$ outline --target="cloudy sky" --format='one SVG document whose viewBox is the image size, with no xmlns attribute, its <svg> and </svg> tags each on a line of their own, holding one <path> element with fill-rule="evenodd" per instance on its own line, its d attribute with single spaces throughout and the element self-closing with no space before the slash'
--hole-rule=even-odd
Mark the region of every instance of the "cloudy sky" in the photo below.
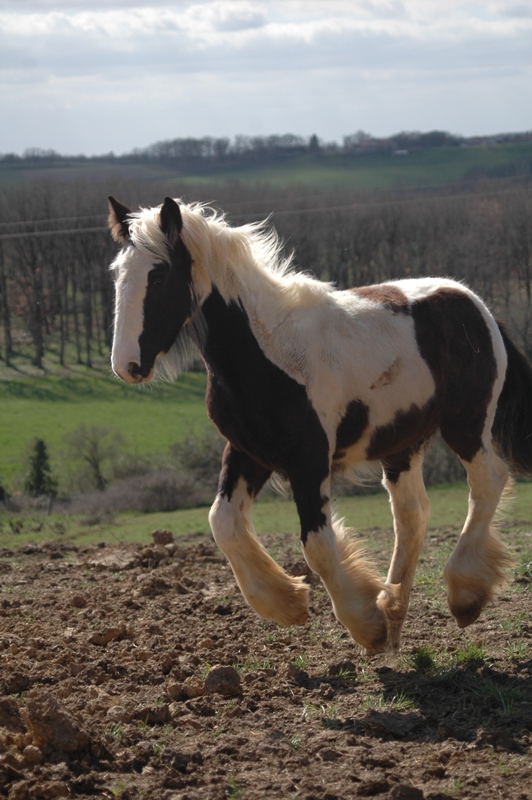
<svg viewBox="0 0 532 800">
<path fill-rule="evenodd" d="M 123 153 L 159 140 L 190 136 L 268 135 L 274 133 L 317 134 L 323 141 L 342 141 L 343 136 L 361 129 L 379 137 L 405 130 L 445 130 L 466 135 L 532 130 L 532 0 L 255 0 L 29 0 L 0 0 L 0 152 L 21 152 L 28 147 L 52 148 L 64 154 Z"/>
</svg>

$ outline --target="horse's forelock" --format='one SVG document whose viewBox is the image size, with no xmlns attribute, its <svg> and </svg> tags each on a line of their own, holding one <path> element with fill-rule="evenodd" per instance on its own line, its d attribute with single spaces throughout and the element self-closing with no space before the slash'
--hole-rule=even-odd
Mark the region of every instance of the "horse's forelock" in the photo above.
<svg viewBox="0 0 532 800">
<path fill-rule="evenodd" d="M 143 252 L 160 260 L 164 261 L 168 259 L 170 252 L 170 243 L 160 227 L 160 207 L 142 208 L 137 212 L 131 214 L 130 220 L 130 238 L 133 245 Z"/>
<path fill-rule="evenodd" d="M 170 254 L 171 244 L 161 228 L 160 222 L 161 206 L 142 208 L 130 215 L 131 242 L 141 250 L 162 260 L 166 260 Z M 183 220 L 182 239 L 193 257 L 197 258 L 205 247 L 209 223 L 221 227 L 225 226 L 224 218 L 214 210 L 203 204 L 198 203 L 186 204 L 176 198 Z"/>
</svg>

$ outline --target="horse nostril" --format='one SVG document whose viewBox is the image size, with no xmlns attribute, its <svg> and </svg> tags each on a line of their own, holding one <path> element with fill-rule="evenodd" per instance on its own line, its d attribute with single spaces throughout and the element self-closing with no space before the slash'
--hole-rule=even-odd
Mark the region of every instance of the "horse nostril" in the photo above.
<svg viewBox="0 0 532 800">
<path fill-rule="evenodd" d="M 133 361 L 130 361 L 127 368 L 128 374 L 133 377 L 137 377 L 139 374 L 140 366 L 137 362 Z"/>
</svg>

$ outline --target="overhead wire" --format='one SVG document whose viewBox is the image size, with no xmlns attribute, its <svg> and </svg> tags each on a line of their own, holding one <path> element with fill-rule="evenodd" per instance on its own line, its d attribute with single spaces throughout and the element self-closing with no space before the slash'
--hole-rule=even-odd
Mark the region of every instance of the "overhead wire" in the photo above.
<svg viewBox="0 0 532 800">
<path fill-rule="evenodd" d="M 263 212 L 271 218 L 318 213 L 325 213 L 382 207 L 393 205 L 403 205 L 441 202 L 451 199 L 461 200 L 480 196 L 478 191 L 465 192 L 425 195 L 413 197 L 399 197 L 333 205 L 325 205 L 272 210 Z M 59 235 L 67 235 L 83 233 L 103 233 L 109 229 L 105 224 L 100 226 L 59 228 L 50 228 L 46 230 L 14 231 L 0 234 L 0 240 Z M 97 219 L 106 220 L 106 215 L 100 214 L 34 220 L 24 220 L 0 223 L 0 227 L 15 226 L 31 226 L 43 224 L 58 224 L 62 222 Z M 242 221 L 257 219 L 257 213 L 242 213 L 237 210 L 240 203 L 224 203 L 225 212 Z M 503 194 L 516 194 L 520 189 L 506 187 L 480 193 L 483 197 Z M 323 194 L 306 196 L 278 198 L 276 202 L 281 199 L 301 202 L 308 199 L 322 198 Z M 436 187 L 420 186 L 418 187 L 406 187 L 410 190 L 432 190 Z M 271 199 L 249 201 L 256 203 L 272 203 Z M 447 184 L 435 188 L 448 188 Z M 244 206 L 249 207 L 247 200 Z M 345 190 L 344 194 L 350 190 Z"/>
</svg>

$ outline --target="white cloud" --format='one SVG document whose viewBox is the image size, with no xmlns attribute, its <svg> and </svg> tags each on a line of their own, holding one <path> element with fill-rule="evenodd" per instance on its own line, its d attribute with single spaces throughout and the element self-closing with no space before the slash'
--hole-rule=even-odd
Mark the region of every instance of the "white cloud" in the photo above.
<svg viewBox="0 0 532 800">
<path fill-rule="evenodd" d="M 197 30 L 222 31 L 234 31 L 252 29 L 260 27 L 266 22 L 266 10 L 257 3 L 245 2 L 224 2 L 220 1 L 190 7 L 183 16 L 183 25 L 191 31 Z"/>
<path fill-rule="evenodd" d="M 486 132 L 530 128 L 528 105 L 510 98 L 529 96 L 526 82 L 532 74 L 532 18 L 525 3 L 402 0 L 215 0 L 147 3 L 128 0 L 69 0 L 60 4 L 51 0 L 0 1 L 0 104 L 9 123 L 0 133 L 0 152 L 36 144 L 70 152 L 124 150 L 169 136 L 250 133 L 292 132 L 338 138 L 360 127 L 381 135 L 405 128 L 441 127 L 467 133 L 482 120 Z M 101 128 L 89 123 L 91 119 L 103 120 Z"/>
<path fill-rule="evenodd" d="M 265 10 L 256 3 L 219 2 L 191 5 L 185 9 L 153 8 L 114 9 L 103 12 L 86 11 L 73 13 L 57 12 L 22 15 L 0 13 L 0 27 L 4 41 L 1 62 L 7 66 L 26 65 L 28 56 L 52 71 L 86 71 L 89 75 L 94 69 L 121 64 L 123 54 L 130 54 L 139 67 L 157 71 L 165 61 L 185 71 L 210 69 L 205 55 L 218 66 L 225 64 L 232 66 L 237 58 L 243 58 L 247 68 L 272 68 L 299 69 L 310 60 L 317 64 L 343 64 L 347 58 L 354 65 L 374 66 L 393 63 L 399 70 L 406 54 L 410 63 L 428 57 L 437 62 L 446 51 L 453 52 L 458 45 L 463 46 L 461 61 L 472 60 L 482 46 L 494 47 L 493 57 L 504 48 L 504 56 L 513 60 L 515 53 L 531 43 L 532 22 L 507 18 L 487 21 L 474 16 L 467 20 L 445 17 L 429 21 L 408 18 L 396 19 L 385 18 L 359 19 L 345 13 L 301 20 L 267 21 Z M 98 56 L 97 64 L 91 55 Z"/>
</svg>

